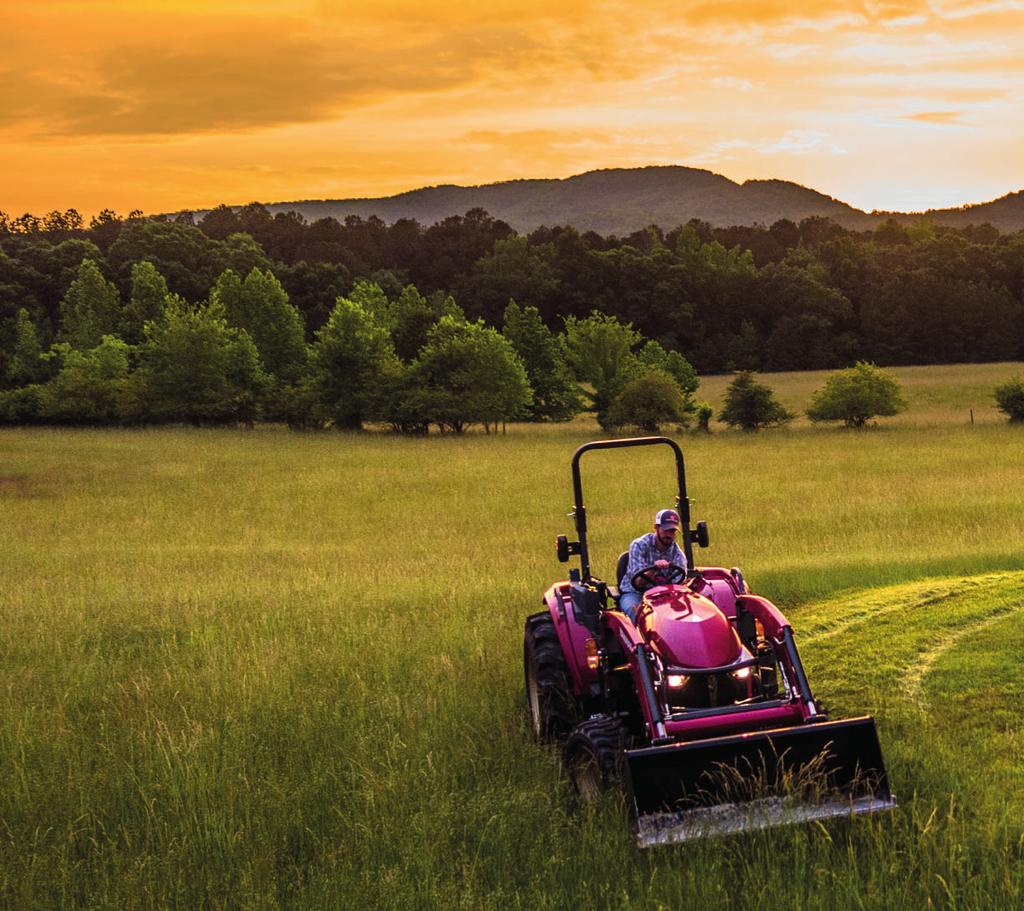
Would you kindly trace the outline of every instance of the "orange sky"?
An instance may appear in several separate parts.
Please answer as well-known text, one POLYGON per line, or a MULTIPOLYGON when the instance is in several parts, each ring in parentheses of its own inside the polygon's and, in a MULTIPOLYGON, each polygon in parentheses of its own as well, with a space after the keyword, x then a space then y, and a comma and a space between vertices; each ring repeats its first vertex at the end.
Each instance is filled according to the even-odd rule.
POLYGON ((341 0, 190 2, 167 0, 0 0, 5 50, 0 71, 0 208, 12 215, 75 207, 88 216, 105 207, 156 212, 229 203, 385 195, 423 185, 566 176, 599 167, 680 164, 707 168, 736 180, 775 177, 796 181, 864 208, 916 209, 984 201, 1024 187, 1024 0, 840 1, 800 4, 787 0, 656 0, 650 3, 505 0, 474 3, 341 0))

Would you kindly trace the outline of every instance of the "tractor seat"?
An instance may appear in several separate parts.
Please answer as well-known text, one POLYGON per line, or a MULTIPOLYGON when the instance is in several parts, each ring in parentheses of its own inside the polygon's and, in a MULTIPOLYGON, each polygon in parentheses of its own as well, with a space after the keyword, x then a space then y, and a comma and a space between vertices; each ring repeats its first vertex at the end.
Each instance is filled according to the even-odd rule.
POLYGON ((619 600, 621 589, 622 580, 627 570, 629 558, 629 551, 621 553, 618 559, 615 576, 615 586, 608 586, 609 593, 617 605, 619 600))

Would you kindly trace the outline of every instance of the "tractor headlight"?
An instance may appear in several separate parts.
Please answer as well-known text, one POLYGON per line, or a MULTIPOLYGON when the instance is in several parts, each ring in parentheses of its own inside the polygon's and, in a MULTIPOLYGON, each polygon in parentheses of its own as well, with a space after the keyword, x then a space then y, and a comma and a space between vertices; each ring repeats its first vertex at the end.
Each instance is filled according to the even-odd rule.
POLYGON ((746 679, 751 675, 752 669, 749 667, 743 667, 733 672, 733 676, 738 680, 742 680, 746 679))
POLYGON ((689 680, 689 677, 685 675, 673 674, 669 674, 667 677, 667 684, 669 688, 677 689, 680 688, 685 687, 689 680))

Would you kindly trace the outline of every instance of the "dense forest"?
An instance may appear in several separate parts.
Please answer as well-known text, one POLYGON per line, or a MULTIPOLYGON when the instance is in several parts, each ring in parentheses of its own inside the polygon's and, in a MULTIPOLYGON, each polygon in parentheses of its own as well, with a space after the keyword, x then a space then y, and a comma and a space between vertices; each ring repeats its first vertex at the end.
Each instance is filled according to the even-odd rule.
POLYGON ((8 390, 51 383, 61 368, 110 337, 130 373, 144 361, 168 320, 216 319, 231 337, 254 346, 252 369, 266 374, 281 396, 301 397, 304 365, 330 331, 340 332, 339 298, 374 318, 395 364, 413 365, 446 324, 449 337, 455 324, 509 337, 507 307, 514 300, 521 314, 535 315, 552 341, 548 356, 574 364, 568 331, 599 314, 632 328, 635 351, 652 342, 661 356, 681 356, 700 373, 836 368, 861 360, 887 365, 1011 360, 1024 358, 1024 232, 1002 234, 989 225, 953 228, 888 221, 868 232, 850 231, 821 216, 760 226, 717 228, 696 220, 667 232, 653 226, 621 238, 563 227, 541 227, 523 236, 479 208, 426 226, 404 218, 389 225, 377 218, 314 221, 254 204, 238 209, 221 206, 194 223, 192 217, 119 217, 107 210, 86 225, 74 210, 12 219, 0 213, 0 384, 8 390), (246 312, 244 288, 252 295, 280 296, 272 323, 246 312), (269 350, 287 336, 296 351, 292 359, 269 350), (395 314, 418 312, 412 324, 395 314))

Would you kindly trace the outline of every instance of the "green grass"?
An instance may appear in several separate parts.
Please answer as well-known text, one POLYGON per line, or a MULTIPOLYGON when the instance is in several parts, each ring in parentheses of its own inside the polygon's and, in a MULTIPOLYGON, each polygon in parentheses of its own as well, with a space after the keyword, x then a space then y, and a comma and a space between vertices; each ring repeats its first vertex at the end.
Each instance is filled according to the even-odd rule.
MULTIPOLYGON (((909 406, 905 413, 880 422, 887 426, 969 425, 973 417, 974 424, 996 424, 1005 421, 1005 416, 998 412, 993 396, 994 388, 1012 377, 1021 375, 1024 371, 1020 363, 1005 362, 971 365, 894 367, 885 369, 898 378, 909 406)), ((803 415, 813 392, 822 386, 831 371, 807 371, 763 374, 758 378, 773 389, 781 402, 800 416, 795 423, 797 427, 806 426, 810 423, 803 415)), ((719 412, 731 376, 714 376, 703 380, 697 397, 707 399, 719 412)))
MULTIPOLYGON (((1020 655, 1024 647, 1024 521, 1020 507, 1024 433, 1003 423, 959 421, 960 393, 943 388, 938 367, 929 381, 946 399, 945 422, 913 414, 862 434, 822 428, 683 436, 696 518, 709 519, 713 541, 702 562, 741 565, 755 588, 789 610, 817 694, 840 715, 875 713, 900 809, 888 814, 639 853, 613 811, 579 818, 568 812, 555 753, 530 743, 522 712, 521 623, 564 570, 554 559, 553 537, 571 530, 568 461, 575 446, 597 433, 585 420, 566 427, 513 427, 507 436, 405 439, 382 435, 298 435, 279 430, 3 431, 0 439, 0 904, 6 907, 189 908, 683 908, 836 909, 1007 908, 1024 904, 1024 808, 1020 655)), ((671 501, 671 469, 663 454, 591 454, 584 458, 596 568, 601 569, 671 501)), ((946 378, 969 387, 986 368, 958 368, 946 378)))

